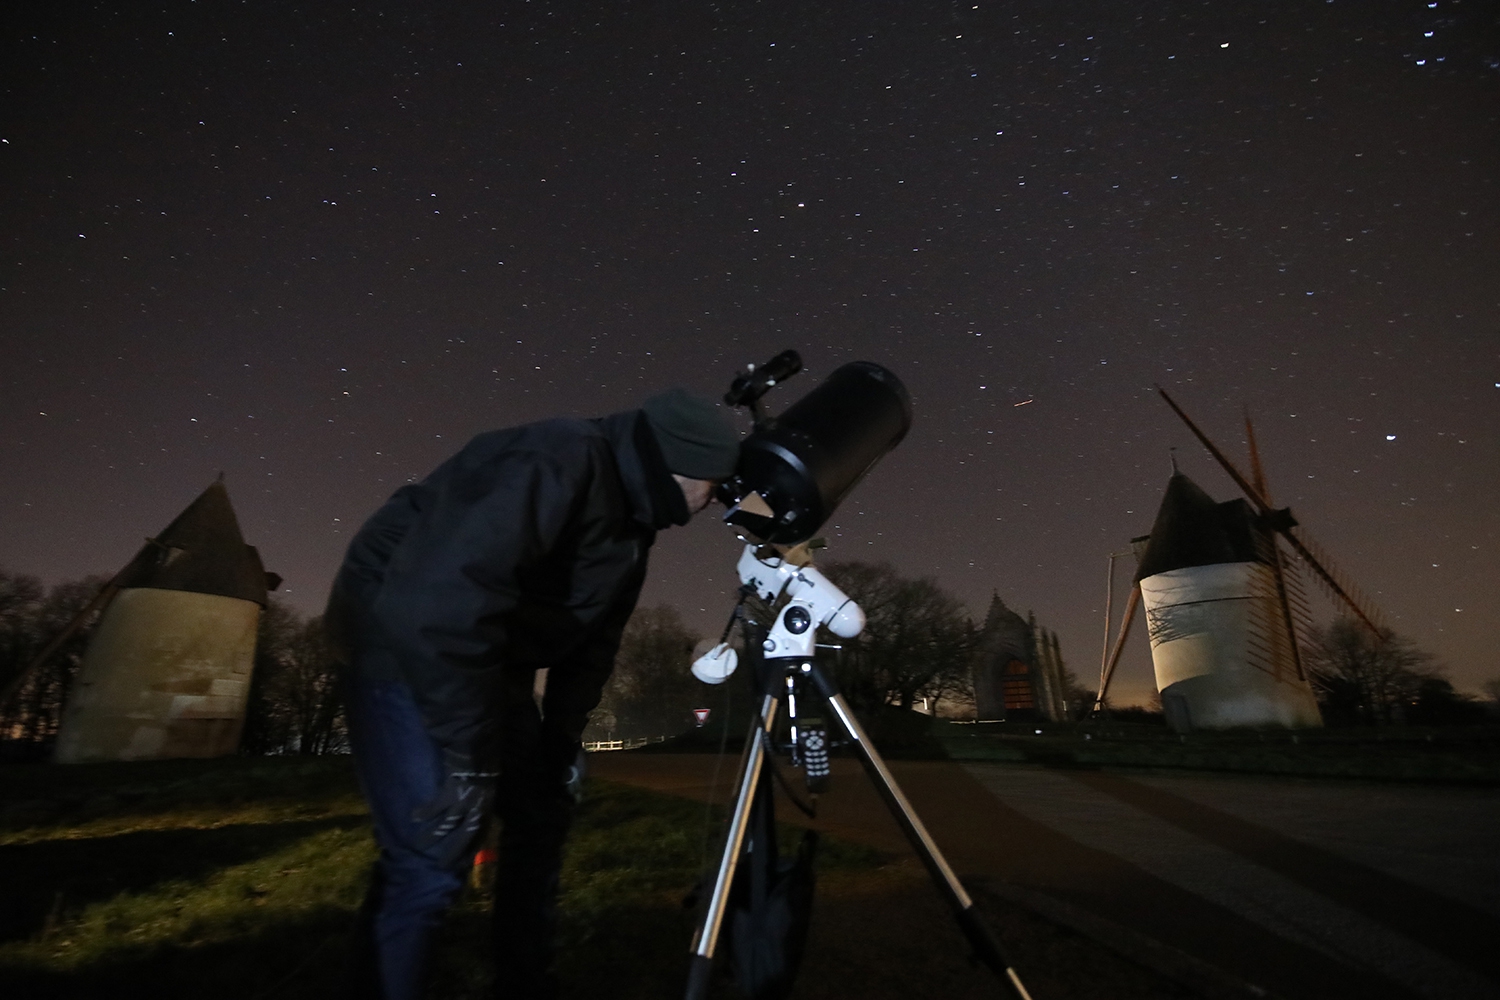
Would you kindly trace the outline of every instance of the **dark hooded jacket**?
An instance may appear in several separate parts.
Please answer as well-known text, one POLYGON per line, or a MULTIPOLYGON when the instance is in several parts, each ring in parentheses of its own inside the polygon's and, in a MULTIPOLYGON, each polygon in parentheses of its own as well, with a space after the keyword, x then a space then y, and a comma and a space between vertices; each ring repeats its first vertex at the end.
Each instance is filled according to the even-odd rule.
POLYGON ((494 756, 496 703, 507 673, 551 668, 544 706, 550 717, 560 715, 576 739, 610 672, 623 629, 636 604, 656 530, 690 519, 686 501, 663 460, 649 424, 639 410, 595 420, 552 420, 480 435, 420 483, 404 487, 369 519, 352 541, 333 588, 327 618, 330 637, 352 670, 409 684, 430 736, 442 747, 479 760, 494 756))

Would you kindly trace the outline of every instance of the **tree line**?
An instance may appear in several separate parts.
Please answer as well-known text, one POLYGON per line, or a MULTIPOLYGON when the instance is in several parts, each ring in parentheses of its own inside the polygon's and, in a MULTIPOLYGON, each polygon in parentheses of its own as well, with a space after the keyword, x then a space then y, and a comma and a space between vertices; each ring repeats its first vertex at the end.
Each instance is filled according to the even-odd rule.
MULTIPOLYGON (((824 636, 823 641, 840 648, 827 654, 827 664, 850 706, 863 715, 888 706, 909 710, 921 704, 929 713, 961 717, 974 711, 973 666, 982 631, 959 598, 928 577, 906 578, 887 562, 829 561, 819 568, 864 610, 866 628, 853 640, 824 636)), ((588 740, 628 740, 676 733, 693 724, 692 709, 718 704, 720 699, 690 675, 686 668, 694 650, 707 646, 703 636, 685 624, 673 607, 640 608, 627 625, 613 674, 584 738, 588 740)), ((1068 703, 1080 712, 1092 704, 1093 692, 1083 688, 1065 666, 1060 669, 1068 703)), ((773 610, 750 599, 749 614, 761 623, 773 621, 773 610)), ((737 676, 728 683, 743 684, 737 676)))
MULTIPOLYGON (((866 628, 856 639, 824 638, 840 648, 826 660, 845 697, 855 709, 867 712, 886 706, 910 709, 921 702, 931 713, 961 717, 974 711, 974 657, 983 632, 960 599, 929 578, 905 578, 890 563, 827 562, 819 568, 865 610, 866 628)), ((1327 726, 1440 725, 1480 724, 1500 716, 1500 676, 1485 682, 1481 698, 1457 691, 1436 659, 1404 636, 1385 628, 1378 637, 1356 621, 1342 619, 1310 631, 1304 643, 1305 665, 1327 726)), ((707 645, 671 606, 639 609, 626 629, 614 672, 586 738, 627 739, 672 734, 691 725, 691 711, 715 700, 685 669, 694 649, 707 645)), ((1070 717, 1078 719, 1091 709, 1095 693, 1063 665, 1060 672, 1070 717)), ((761 621, 771 621, 771 610, 751 604, 761 621)))
POLYGON ((1410 639, 1384 627, 1378 635, 1360 622, 1343 617, 1324 627, 1311 628, 1305 650, 1306 667, 1327 726, 1412 724, 1421 725, 1479 724, 1500 710, 1500 677, 1484 683, 1485 699, 1458 693, 1433 655, 1418 648, 1410 639))
POLYGON ((273 595, 259 618, 255 658, 240 752, 253 755, 284 754, 314 755, 344 752, 349 748, 338 675, 339 667, 326 637, 321 616, 306 617, 273 595))
MULTIPOLYGON (((841 647, 827 661, 848 702, 858 710, 924 705, 929 712, 960 717, 973 709, 973 662, 982 631, 959 599, 931 578, 905 578, 890 564, 851 561, 823 563, 822 570, 865 610, 867 625, 858 638, 828 640, 841 647)), ((1485 699, 1458 693, 1432 656, 1389 629, 1379 639, 1355 622, 1343 620, 1310 632, 1305 661, 1327 725, 1464 724, 1481 722, 1500 711, 1500 678, 1487 682, 1485 699)), ((344 751, 348 746, 335 662, 317 616, 307 617, 273 596, 261 616, 242 745, 245 754, 319 754, 344 751)), ((672 735, 693 725, 693 709, 708 705, 712 694, 687 671, 694 649, 706 644, 673 607, 640 607, 625 629, 614 672, 584 738, 594 741, 672 735)), ((101 575, 45 586, 35 577, 0 571, 0 684, 7 685, 50 639, 68 625, 108 581, 101 575)), ((96 612, 40 669, 31 672, 0 701, 0 756, 12 759, 42 758, 51 750, 68 693, 99 617, 96 612)), ((1093 695, 1063 666, 1069 704, 1086 712, 1093 695)), ((758 608, 760 620, 770 621, 770 609, 758 608)))

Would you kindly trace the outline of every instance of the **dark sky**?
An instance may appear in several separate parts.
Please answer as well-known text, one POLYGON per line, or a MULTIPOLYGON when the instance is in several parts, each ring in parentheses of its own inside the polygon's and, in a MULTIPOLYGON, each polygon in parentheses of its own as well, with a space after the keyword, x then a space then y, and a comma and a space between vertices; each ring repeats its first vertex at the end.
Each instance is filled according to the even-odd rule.
MULTIPOLYGON (((915 398, 915 429, 829 524, 830 558, 889 559, 909 575, 933 575, 982 615, 992 591, 1060 632, 1065 657, 1085 677, 1098 672, 1106 556, 1149 528, 1176 445, 1183 470, 1221 500, 1235 490, 1151 390, 1160 382, 1236 457, 1243 456, 1242 407, 1254 416, 1271 487, 1407 635, 1439 655, 1463 689, 1500 673, 1500 38, 1494 3, 1412 0, 1221 2, 404 4, 170 3, 152 5, 39 4, 5 19, 0 83, 0 567, 58 580, 116 568, 223 469, 245 531, 301 609, 317 610, 349 534, 396 486, 425 473, 477 431, 545 417, 610 413, 673 383, 716 395, 740 366, 796 346, 810 370, 782 391, 782 406, 848 359, 878 360, 902 376, 915 398)), ((737 548, 727 528, 702 520, 662 535, 645 600, 673 602, 707 630, 727 612, 737 548)), ((1138 638, 1120 693, 1147 691, 1146 644, 1138 638)))

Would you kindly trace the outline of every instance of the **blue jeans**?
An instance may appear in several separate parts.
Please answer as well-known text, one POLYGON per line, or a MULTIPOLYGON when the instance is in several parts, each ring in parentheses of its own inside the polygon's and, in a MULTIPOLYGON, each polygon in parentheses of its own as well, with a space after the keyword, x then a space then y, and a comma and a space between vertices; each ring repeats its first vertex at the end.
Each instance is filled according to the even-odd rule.
MULTIPOLYGON (((408 686, 398 681, 369 680, 355 668, 347 672, 344 681, 350 740, 361 785, 370 809, 380 856, 356 927, 354 995, 361 1000, 419 1000, 425 985, 432 938, 463 885, 472 862, 474 844, 422 843, 428 827, 413 820, 413 813, 433 798, 445 780, 441 753, 426 731, 408 686), (459 861, 445 865, 440 858, 457 854, 459 861)), ((502 830, 495 880, 494 949, 498 995, 519 1000, 555 997, 558 985, 551 971, 556 900, 563 847, 575 806, 567 786, 586 712, 576 708, 598 698, 588 678, 580 688, 567 673, 549 679, 548 699, 556 708, 543 717, 532 695, 533 672, 525 670, 507 677, 497 706, 501 770, 495 803, 502 830)), ((460 829, 449 838, 466 838, 460 829)))
MULTIPOLYGON (((419 849, 421 829, 412 814, 437 794, 445 778, 440 751, 427 734, 408 687, 400 682, 367 680, 353 670, 345 679, 346 713, 357 772, 370 809, 379 855, 356 928, 354 995, 362 1000, 418 1000, 424 987, 432 937, 464 883, 473 855, 462 851, 459 863, 446 867, 438 860, 443 854, 443 843, 419 849)), ((467 836, 457 830, 450 837, 467 836)))

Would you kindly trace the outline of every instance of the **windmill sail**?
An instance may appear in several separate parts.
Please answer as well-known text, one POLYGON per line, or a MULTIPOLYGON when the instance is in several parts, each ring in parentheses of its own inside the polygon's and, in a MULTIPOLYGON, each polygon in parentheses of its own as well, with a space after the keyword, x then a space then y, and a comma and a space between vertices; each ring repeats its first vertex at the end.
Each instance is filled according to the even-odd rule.
POLYGON ((1313 574, 1330 598, 1342 603, 1377 636, 1383 636, 1383 616, 1368 597, 1332 559, 1325 548, 1309 536, 1301 525, 1293 525, 1284 535, 1298 558, 1313 574))
POLYGON ((1157 391, 1256 507, 1266 526, 1280 535, 1299 557, 1314 573, 1333 598, 1341 602, 1378 637, 1382 636, 1380 617, 1371 604, 1346 575, 1336 569, 1324 550, 1311 540, 1286 508, 1273 508, 1264 487, 1264 478, 1248 417, 1247 427, 1256 482, 1249 481, 1224 454, 1196 425, 1166 391, 1158 386, 1157 391))

